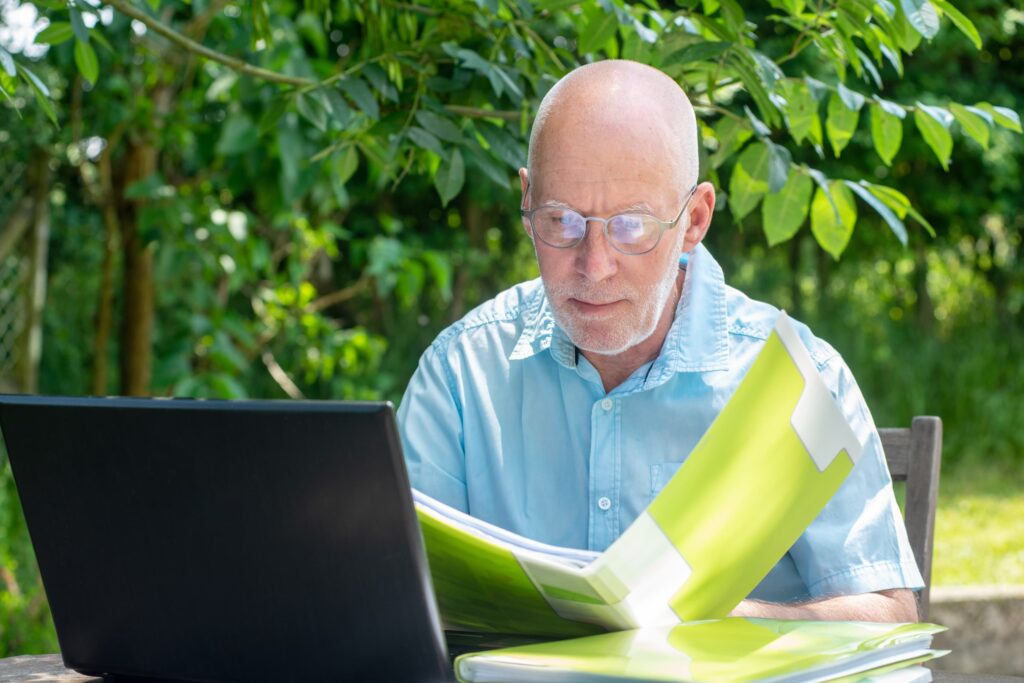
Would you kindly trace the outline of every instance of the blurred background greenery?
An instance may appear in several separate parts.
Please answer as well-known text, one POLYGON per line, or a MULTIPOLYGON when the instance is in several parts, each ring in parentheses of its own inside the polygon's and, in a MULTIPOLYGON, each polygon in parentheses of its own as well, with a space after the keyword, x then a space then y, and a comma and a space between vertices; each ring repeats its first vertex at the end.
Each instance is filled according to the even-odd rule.
MULTIPOLYGON (((734 286, 789 310, 842 352, 855 372, 879 426, 906 426, 915 414, 939 414, 946 425, 934 583, 1024 583, 1024 434, 1021 429, 1024 276, 1020 112, 1024 107, 1024 10, 985 0, 923 0, 588 2, 521 0, 430 2, 318 0, 78 2, 0 0, 0 382, 0 390, 50 393, 399 400, 420 353, 443 327, 504 287, 537 274, 530 243, 519 227, 517 166, 523 165, 531 111, 552 82, 579 62, 622 56, 657 65, 684 84, 701 114, 705 174, 720 189, 720 208, 707 241, 734 286)), ((57 650, 57 646, 6 460, 0 460, 0 655, 57 650)))

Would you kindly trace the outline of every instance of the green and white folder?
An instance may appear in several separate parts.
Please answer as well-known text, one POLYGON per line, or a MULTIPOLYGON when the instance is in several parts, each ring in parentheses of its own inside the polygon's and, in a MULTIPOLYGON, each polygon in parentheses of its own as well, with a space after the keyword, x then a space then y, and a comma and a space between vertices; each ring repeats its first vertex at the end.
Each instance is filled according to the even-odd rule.
POLYGON ((781 314, 765 345, 727 405, 667 485, 632 525, 602 554, 543 545, 470 517, 415 491, 416 505, 442 618, 447 630, 526 635, 537 638, 568 637, 646 627, 670 627, 689 621, 725 617, 775 565, 835 493, 860 456, 862 448, 785 314, 781 314))
POLYGON ((814 683, 820 681, 913 681, 930 680, 929 670, 910 666, 946 653, 930 649, 932 635, 944 629, 931 624, 893 624, 858 622, 786 621, 763 619, 726 618, 666 627, 653 627, 463 655, 454 662, 457 678, 463 682, 550 683, 569 681, 685 681, 697 683, 737 683, 760 682, 814 683))

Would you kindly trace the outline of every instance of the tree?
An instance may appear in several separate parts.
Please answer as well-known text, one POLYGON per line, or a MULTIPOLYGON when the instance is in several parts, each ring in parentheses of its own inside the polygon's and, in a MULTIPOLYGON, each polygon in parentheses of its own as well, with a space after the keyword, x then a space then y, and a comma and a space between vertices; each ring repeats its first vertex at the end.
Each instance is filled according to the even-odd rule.
MULTIPOLYGON (((998 183, 988 181, 975 152, 988 141, 994 153, 1021 129, 1010 88, 1000 84, 983 55, 1010 48, 978 44, 1010 16, 990 0, 967 0, 978 26, 945 0, 791 0, 741 4, 733 0, 685 0, 667 8, 656 2, 536 0, 333 0, 229 2, 222 0, 45 0, 32 49, 0 41, 0 227, 31 197, 51 210, 51 272, 40 385, 53 393, 148 393, 222 397, 279 396, 397 399, 418 355, 440 328, 501 287, 536 274, 531 247, 518 228, 516 169, 525 163, 530 116, 546 89, 576 64, 608 57, 631 58, 660 67, 685 86, 701 113, 703 168, 723 196, 715 235, 738 280, 754 283, 741 266, 758 259, 757 277, 789 289, 791 302, 818 316, 835 288, 879 287, 823 322, 865 330, 852 344, 885 386, 914 362, 893 369, 887 338, 891 312, 914 301, 921 320, 942 322, 922 305, 938 275, 967 292, 992 285, 1006 317, 1020 316, 1020 222, 998 232, 973 219, 977 197, 992 197, 1000 217, 1014 214, 1020 153, 1002 153, 998 183), (967 236, 978 256, 974 271, 944 269, 951 240, 967 236), (953 161, 953 134, 972 140, 957 148, 956 183, 970 189, 969 199, 943 191, 939 168, 953 161), (897 273, 878 276, 871 258, 890 254, 897 273), (944 89, 965 64, 975 78, 944 89), (34 184, 48 183, 48 191, 25 192, 30 166, 34 184), (932 222, 943 241, 925 238, 932 222), (950 228, 935 218, 954 216, 950 228)), ((3 630, 0 650, 52 651, 55 646, 11 480, 5 470, 0 482, 0 611, 22 618, 3 630)), ((1015 411, 989 409, 952 376, 961 403, 1003 420, 986 443, 1015 444, 1015 411)), ((911 340, 921 357, 949 353, 921 341, 921 327, 906 327, 890 338, 911 340)), ((919 402, 934 386, 907 381, 907 400, 919 402)), ((0 0, 0 26, 17 5, 17 0, 0 0)), ((1002 368, 991 373, 1013 388, 1014 376, 1002 368)), ((971 421, 966 407, 938 410, 971 421)), ((961 310, 982 307, 965 295, 961 310)))
MULTIPOLYGON (((993 125, 1021 130, 1016 112, 986 102, 929 104, 883 98, 885 84, 903 77, 903 60, 938 33, 942 16, 978 47, 981 39, 971 21, 945 0, 842 0, 809 4, 801 0, 780 0, 746 10, 734 0, 685 1, 676 10, 645 3, 504 2, 500 0, 449 3, 345 2, 176 2, 113 0, 105 4, 38 2, 49 22, 36 41, 53 46, 45 61, 56 88, 70 91, 66 115, 28 61, 3 53, 5 95, 13 94, 17 77, 55 124, 66 119, 72 145, 86 136, 105 143, 98 159, 79 158, 85 188, 104 217, 106 254, 99 296, 92 390, 106 388, 104 357, 109 325, 114 241, 121 245, 121 393, 149 393, 154 307, 154 259, 167 258, 187 216, 202 211, 212 195, 228 196, 233 225, 240 225, 239 211, 265 236, 278 239, 265 272, 228 276, 218 304, 235 294, 250 297, 257 315, 261 305, 248 283, 261 278, 279 295, 287 291, 283 323, 308 314, 331 330, 352 298, 390 296, 410 302, 429 288, 460 311, 470 279, 445 230, 413 216, 390 234, 354 231, 353 199, 400 206, 412 183, 432 182, 443 209, 457 203, 469 251, 487 271, 487 229, 508 213, 512 171, 522 163, 530 113, 549 86, 572 66, 594 58, 625 57, 657 65, 685 86, 701 113, 708 176, 721 189, 734 221, 742 221, 759 206, 768 244, 787 242, 807 221, 819 246, 838 259, 859 222, 858 202, 878 214, 901 243, 908 244, 907 216, 933 233, 931 225, 900 190, 861 178, 828 178, 819 167, 840 156, 858 128, 869 129, 881 161, 891 163, 910 121, 944 167, 951 161, 953 123, 977 141, 986 140, 993 125), (318 246, 300 251, 329 276, 315 278, 309 263, 284 265, 273 213, 283 205, 306 217, 311 235, 292 223, 291 239, 310 240, 318 246)), ((223 362, 237 349, 242 357, 222 363, 216 393, 245 393, 229 381, 267 341, 265 331, 217 341, 223 362)), ((266 367, 292 395, 299 391, 276 358, 260 353, 266 367)), ((314 359, 305 358, 311 377, 325 372, 314 359)))

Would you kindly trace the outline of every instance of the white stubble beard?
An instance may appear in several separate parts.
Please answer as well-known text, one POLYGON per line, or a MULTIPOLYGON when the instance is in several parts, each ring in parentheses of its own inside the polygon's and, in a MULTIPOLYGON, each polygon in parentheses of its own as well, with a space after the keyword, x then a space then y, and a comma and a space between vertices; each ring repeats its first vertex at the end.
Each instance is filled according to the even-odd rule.
POLYGON ((647 291, 614 292, 615 296, 633 302, 636 316, 622 316, 613 322, 611 332, 600 339, 589 333, 587 320, 574 314, 564 302, 569 298, 586 301, 606 301, 608 290, 592 286, 588 281, 571 284, 550 284, 545 280, 543 284, 556 321, 573 343, 582 351, 611 356, 618 355, 647 340, 655 331, 675 286, 679 273, 678 261, 679 247, 677 243, 670 252, 671 264, 664 264, 664 276, 647 291))

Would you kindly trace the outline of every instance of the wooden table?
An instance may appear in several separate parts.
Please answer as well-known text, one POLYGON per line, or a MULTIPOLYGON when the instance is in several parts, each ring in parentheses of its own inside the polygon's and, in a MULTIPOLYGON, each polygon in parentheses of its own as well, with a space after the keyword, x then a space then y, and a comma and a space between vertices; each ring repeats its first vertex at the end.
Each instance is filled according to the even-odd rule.
MULTIPOLYGON (((102 683, 102 679, 80 675, 63 667, 60 655, 42 655, 40 656, 22 656, 0 659, 0 683, 102 683)), ((1024 678, 1013 676, 1007 676, 972 674, 960 674, 941 671, 934 671, 933 676, 935 683, 1024 683, 1024 678)))

